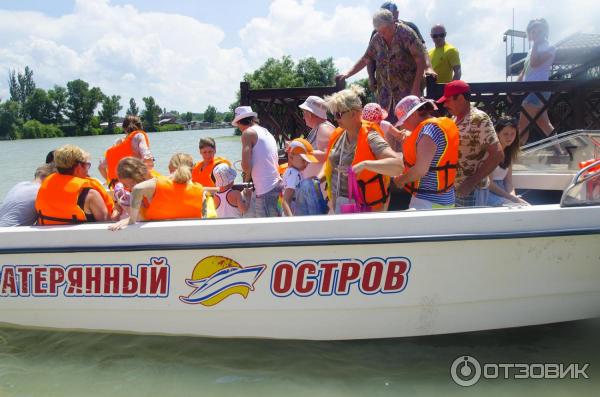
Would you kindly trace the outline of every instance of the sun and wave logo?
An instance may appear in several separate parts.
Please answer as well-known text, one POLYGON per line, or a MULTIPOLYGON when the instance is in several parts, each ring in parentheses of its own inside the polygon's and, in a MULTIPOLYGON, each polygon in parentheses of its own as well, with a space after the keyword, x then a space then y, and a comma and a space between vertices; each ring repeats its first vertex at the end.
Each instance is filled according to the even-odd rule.
POLYGON ((205 306, 212 306, 220 302, 229 296, 235 294, 240 294, 246 299, 250 291, 254 291, 254 284, 265 270, 266 265, 259 265, 243 267, 233 259, 221 256, 208 256, 197 263, 194 268, 191 278, 185 280, 186 284, 195 289, 187 296, 180 296, 179 299, 186 304, 201 304, 205 306))

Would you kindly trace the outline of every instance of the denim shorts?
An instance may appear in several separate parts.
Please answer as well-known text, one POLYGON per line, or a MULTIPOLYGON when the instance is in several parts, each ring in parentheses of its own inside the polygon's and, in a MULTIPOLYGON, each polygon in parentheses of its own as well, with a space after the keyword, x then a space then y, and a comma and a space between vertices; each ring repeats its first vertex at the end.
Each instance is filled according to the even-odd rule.
MULTIPOLYGON (((535 107, 542 107, 543 105, 542 101, 540 99, 536 93, 529 93, 531 94, 527 95, 523 101, 523 104, 527 104, 531 105, 535 107)), ((540 93, 545 100, 548 101, 552 93, 548 92, 540 92, 540 93)))
MULTIPOLYGON (((501 206, 505 204, 512 202, 501 196, 499 196, 490 191, 487 198, 487 205, 490 206, 501 206)), ((505 191, 507 191, 506 187, 505 182, 504 180, 495 180, 494 183, 500 188, 505 191)))

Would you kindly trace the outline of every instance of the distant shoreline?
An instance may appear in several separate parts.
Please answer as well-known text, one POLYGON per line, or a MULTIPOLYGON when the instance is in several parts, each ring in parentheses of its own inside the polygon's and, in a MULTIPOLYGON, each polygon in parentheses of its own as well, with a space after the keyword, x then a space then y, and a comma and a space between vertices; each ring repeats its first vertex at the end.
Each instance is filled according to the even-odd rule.
MULTIPOLYGON (((159 133, 175 131, 185 131, 204 130, 227 129, 234 129, 236 128, 229 124, 225 124, 223 125, 201 126, 196 126, 192 128, 185 128, 178 130, 156 131, 147 131, 145 132, 153 134, 155 133, 159 133)), ((24 138, 12 139, 7 136, 0 136, 0 141, 16 141, 28 139, 40 139, 61 138, 65 138, 66 136, 41 137, 35 138, 24 138)), ((116 133, 114 134, 102 134, 94 135, 96 134, 81 135, 77 135, 77 137, 91 136, 106 135, 120 135, 123 133, 116 133)))

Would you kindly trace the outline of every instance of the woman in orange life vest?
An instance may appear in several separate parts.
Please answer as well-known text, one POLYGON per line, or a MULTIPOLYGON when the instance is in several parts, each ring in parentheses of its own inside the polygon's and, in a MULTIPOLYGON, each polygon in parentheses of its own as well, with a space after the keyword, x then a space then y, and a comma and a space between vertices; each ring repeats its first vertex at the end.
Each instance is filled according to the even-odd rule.
POLYGON ((118 179, 117 172, 117 167, 120 160, 125 157, 135 157, 141 159, 154 176, 158 176, 160 174, 154 175, 154 158, 150 150, 150 146, 148 137, 142 129, 142 124, 140 118, 129 114, 123 121, 123 131, 127 136, 118 138, 115 142, 105 153, 105 157, 98 167, 99 171, 107 182, 110 189, 118 179))
POLYGON ((77 146, 71 145, 65 145, 54 151, 54 163, 58 171, 45 178, 38 192, 35 205, 38 216, 38 225, 67 224, 80 223, 94 221, 104 221, 108 219, 109 209, 105 200, 112 206, 112 201, 103 189, 99 181, 89 177, 90 155, 77 146))
POLYGON ((199 142, 199 151, 203 159, 204 160, 197 163, 192 170, 192 180, 200 184, 205 187, 215 187, 215 181, 212 172, 215 166, 221 163, 225 163, 230 166, 232 165, 230 161, 221 157, 215 156, 216 150, 216 144, 213 138, 209 137, 202 137, 199 142))
POLYGON ((117 169, 118 181, 114 186, 115 208, 112 213, 111 220, 116 221, 129 217, 129 213, 131 198, 131 191, 135 185, 147 180, 152 179, 152 175, 145 165, 140 159, 132 157, 125 157, 119 161, 117 169))
MULTIPOLYGON (((356 84, 348 88, 325 98, 328 109, 334 116, 339 126, 331 135, 326 155, 326 160, 318 179, 327 181, 327 191, 330 207, 330 212, 340 213, 341 205, 351 202, 352 198, 348 198, 348 175, 349 167, 364 160, 401 161, 397 159, 397 155, 383 138, 382 133, 378 125, 361 121, 362 104, 359 96, 364 93, 364 89, 356 84)), ((357 179, 361 196, 365 204, 372 210, 382 210, 385 206, 388 196, 389 177, 366 170, 357 173, 357 179)))
POLYGON ((437 109, 432 101, 426 100, 412 95, 404 98, 397 104, 395 111, 398 121, 397 126, 401 126, 413 132, 403 141, 404 169, 403 175, 401 164, 383 163, 379 161, 365 161, 354 166, 355 172, 361 171, 366 169, 392 176, 401 175, 395 178, 395 183, 399 186, 403 186, 413 194, 408 208, 423 209, 453 207, 455 198, 454 182, 458 160, 458 151, 459 135, 457 125, 450 119, 445 117, 437 118, 431 116, 432 112, 437 109))
POLYGON ((173 155, 169 163, 170 176, 150 179, 135 185, 131 193, 130 216, 116 223, 109 226, 109 230, 119 230, 137 222, 138 218, 149 221, 154 220, 177 219, 200 219, 202 215, 203 195, 205 189, 199 184, 191 181, 191 170, 193 166, 193 158, 188 154, 178 153, 173 155), (144 199, 147 204, 142 206, 144 199))

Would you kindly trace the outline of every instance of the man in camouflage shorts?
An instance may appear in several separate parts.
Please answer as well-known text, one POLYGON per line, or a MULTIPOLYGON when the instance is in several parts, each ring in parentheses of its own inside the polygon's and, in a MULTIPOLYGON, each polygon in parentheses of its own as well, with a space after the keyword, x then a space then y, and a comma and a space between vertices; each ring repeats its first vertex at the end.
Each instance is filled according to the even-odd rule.
POLYGON ((456 201, 456 207, 486 206, 488 189, 490 183, 489 176, 504 158, 504 154, 498 139, 492 122, 487 114, 470 104, 470 86, 462 80, 456 80, 447 84, 444 88, 444 94, 437 102, 443 105, 452 115, 458 127, 460 136, 459 149, 459 162, 455 181, 456 201))

